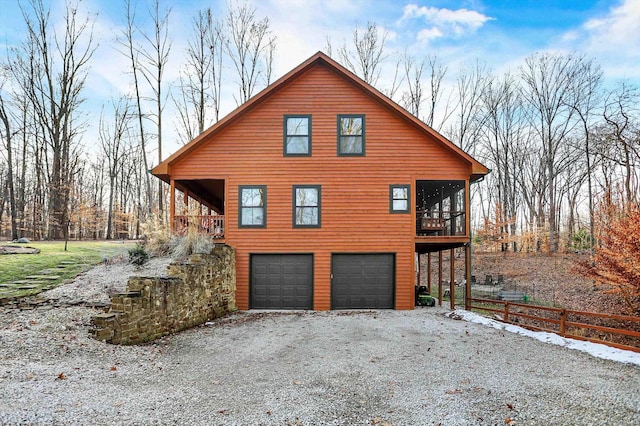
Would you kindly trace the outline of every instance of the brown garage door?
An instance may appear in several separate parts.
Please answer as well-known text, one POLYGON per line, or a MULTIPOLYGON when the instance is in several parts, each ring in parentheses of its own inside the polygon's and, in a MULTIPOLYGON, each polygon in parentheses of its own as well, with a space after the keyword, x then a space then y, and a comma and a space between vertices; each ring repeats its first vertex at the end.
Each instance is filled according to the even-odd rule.
POLYGON ((333 254, 332 259, 332 274, 331 297, 332 309, 394 309, 395 271, 395 254, 375 254, 333 254))
POLYGON ((313 309, 313 255, 309 254, 253 254, 251 258, 251 272, 250 309, 313 309))

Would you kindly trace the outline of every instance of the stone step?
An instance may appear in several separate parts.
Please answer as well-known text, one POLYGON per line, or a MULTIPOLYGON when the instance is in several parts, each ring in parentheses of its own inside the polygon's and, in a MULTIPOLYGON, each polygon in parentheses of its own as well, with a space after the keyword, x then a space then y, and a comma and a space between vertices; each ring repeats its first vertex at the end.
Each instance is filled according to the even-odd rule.
POLYGON ((56 280, 62 278, 58 275, 29 275, 31 276, 26 276, 25 279, 32 280, 52 280, 50 281, 56 280))
POLYGON ((19 285, 32 284, 38 284, 40 285, 45 283, 45 281, 39 280, 18 280, 8 283, 13 286, 19 285))
POLYGON ((39 272, 39 274, 46 275, 53 275, 58 274, 63 271, 57 268, 51 268, 49 269, 44 269, 39 272))
POLYGON ((40 285, 34 284, 24 284, 17 287, 18 290, 30 290, 40 288, 40 285))

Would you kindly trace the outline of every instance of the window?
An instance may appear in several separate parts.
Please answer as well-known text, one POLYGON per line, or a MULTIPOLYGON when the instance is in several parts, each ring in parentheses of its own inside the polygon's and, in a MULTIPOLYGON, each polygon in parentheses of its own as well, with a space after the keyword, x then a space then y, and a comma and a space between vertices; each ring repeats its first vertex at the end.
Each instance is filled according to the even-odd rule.
POLYGON ((365 156, 365 115, 338 115, 338 155, 345 156, 365 156))
POLYGON ((293 186, 293 199, 294 203, 293 210, 293 227, 320 227, 321 219, 321 215, 320 211, 321 205, 321 186, 293 186))
POLYGON ((307 156, 311 155, 311 116, 307 115, 293 116, 285 115, 284 120, 284 155, 291 156, 307 156))
POLYGON ((410 213, 410 185, 390 185, 390 213, 410 213))
POLYGON ((267 195, 266 186, 239 186, 239 227, 266 227, 266 200, 267 195))

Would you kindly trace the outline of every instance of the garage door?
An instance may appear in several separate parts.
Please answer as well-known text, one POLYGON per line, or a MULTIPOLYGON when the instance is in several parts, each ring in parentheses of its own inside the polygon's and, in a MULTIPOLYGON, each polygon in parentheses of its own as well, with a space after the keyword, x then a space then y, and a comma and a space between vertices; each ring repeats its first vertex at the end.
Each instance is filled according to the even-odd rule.
POLYGON ((307 254, 256 254, 251 256, 251 276, 250 309, 313 309, 313 255, 307 254))
POLYGON ((394 308, 395 267, 395 254, 333 254, 332 259, 332 284, 331 289, 332 309, 373 309, 394 308))

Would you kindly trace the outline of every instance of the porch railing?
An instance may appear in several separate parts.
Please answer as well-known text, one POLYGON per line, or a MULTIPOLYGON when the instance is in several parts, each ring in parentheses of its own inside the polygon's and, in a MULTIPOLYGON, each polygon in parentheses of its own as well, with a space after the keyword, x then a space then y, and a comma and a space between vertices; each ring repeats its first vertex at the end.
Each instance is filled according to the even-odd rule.
POLYGON ((418 209, 416 212, 416 233, 420 236, 462 236, 466 235, 466 217, 464 211, 440 211, 424 210, 418 209))
POLYGON ((209 235, 215 238, 224 238, 225 230, 225 215, 176 215, 174 218, 174 232, 178 234, 183 235, 189 232, 189 229, 192 229, 199 233, 209 235))

